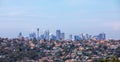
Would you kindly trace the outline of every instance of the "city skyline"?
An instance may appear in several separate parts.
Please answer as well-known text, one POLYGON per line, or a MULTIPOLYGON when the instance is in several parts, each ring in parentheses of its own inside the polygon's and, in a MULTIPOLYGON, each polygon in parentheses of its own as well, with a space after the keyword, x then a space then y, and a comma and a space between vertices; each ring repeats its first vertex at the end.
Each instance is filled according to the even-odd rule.
POLYGON ((18 35, 18 38, 24 37, 29 39, 35 39, 36 38, 38 40, 44 39, 47 40, 88 40, 92 39, 101 40, 109 40, 107 39, 106 38, 106 33, 101 33, 94 35, 89 34, 85 33, 75 34, 70 34, 66 36, 66 33, 60 30, 56 30, 56 33, 54 34, 48 30, 44 30, 41 34, 39 31, 39 28, 37 28, 36 32, 28 33, 30 34, 26 37, 22 34, 22 33, 21 31, 18 35))
POLYGON ((59 29, 65 32, 66 36, 70 34, 77 34, 86 33, 94 35, 98 34, 103 32, 107 34, 107 38, 120 39, 120 1, 118 0, 80 0, 58 0, 60 1, 52 0, 35 0, 37 1, 29 0, 19 0, 21 1, 15 0, 0 0, 0 37, 17 37, 18 33, 21 32, 26 36, 30 33, 32 32, 36 32, 37 27, 38 28, 40 29, 40 34, 45 28, 45 30, 49 30, 54 34, 55 34, 55 30, 59 29))

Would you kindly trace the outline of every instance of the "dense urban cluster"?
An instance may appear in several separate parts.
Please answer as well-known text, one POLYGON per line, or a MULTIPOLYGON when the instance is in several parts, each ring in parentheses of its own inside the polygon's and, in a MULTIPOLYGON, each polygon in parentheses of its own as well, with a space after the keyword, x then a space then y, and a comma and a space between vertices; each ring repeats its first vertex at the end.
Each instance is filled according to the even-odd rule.
POLYGON ((120 62, 120 40, 98 40, 94 39, 86 40, 78 40, 80 41, 74 40, 50 40, 48 41, 43 39, 39 40, 38 40, 35 38, 30 40, 25 38, 17 38, 13 39, 5 38, 0 38, 0 62, 100 62, 104 61, 109 62, 120 62))
MULTIPOLYGON (((40 34, 39 32, 39 28, 38 28, 36 33, 34 32, 29 34, 28 38, 31 39, 36 38, 40 40, 40 39, 51 40, 65 40, 66 38, 66 33, 65 33, 60 30, 56 30, 56 34, 52 34, 49 30, 44 30, 43 33, 40 34)), ((89 39, 94 38, 98 40, 105 40, 106 38, 106 34, 104 33, 99 33, 98 35, 94 35, 94 36, 89 34, 81 33, 82 34, 78 34, 72 35, 71 33, 68 37, 69 40, 74 40, 72 39, 77 40, 91 40, 89 39)), ((18 36, 21 37, 23 36, 21 31, 18 36)))

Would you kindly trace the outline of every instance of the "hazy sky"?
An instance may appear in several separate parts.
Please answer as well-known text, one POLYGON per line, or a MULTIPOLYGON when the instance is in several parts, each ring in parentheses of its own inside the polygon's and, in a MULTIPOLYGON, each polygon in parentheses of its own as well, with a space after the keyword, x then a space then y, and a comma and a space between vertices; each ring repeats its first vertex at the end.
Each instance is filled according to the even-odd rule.
POLYGON ((30 32, 35 32, 38 27, 40 28, 40 32, 42 32, 44 30, 50 30, 54 34, 56 29, 60 29, 68 35, 69 34, 78 34, 83 33, 94 34, 92 35, 98 34, 102 32, 106 33, 108 38, 120 39, 120 0, 0 0, 0 36, 5 37, 15 37, 17 36, 19 32, 23 32, 23 35, 27 36, 30 32))

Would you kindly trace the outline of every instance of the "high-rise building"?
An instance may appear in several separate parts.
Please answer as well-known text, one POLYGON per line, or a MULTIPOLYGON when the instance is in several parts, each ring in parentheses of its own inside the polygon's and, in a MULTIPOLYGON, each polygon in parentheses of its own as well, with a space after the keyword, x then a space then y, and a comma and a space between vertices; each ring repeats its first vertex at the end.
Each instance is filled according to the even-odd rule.
POLYGON ((82 40, 80 36, 76 35, 74 36, 74 40, 82 40))
POLYGON ((80 36, 82 40, 85 40, 85 37, 83 33, 80 35, 80 36))
POLYGON ((20 32, 18 36, 19 38, 23 37, 22 32, 20 32))
POLYGON ((29 34, 29 38, 32 39, 36 38, 36 33, 34 32, 29 34))
POLYGON ((85 37, 85 40, 90 40, 91 39, 91 35, 87 34, 83 37, 85 37))
POLYGON ((100 33, 98 36, 98 40, 105 40, 106 38, 106 34, 104 33, 100 33))
POLYGON ((65 33, 61 33, 60 38, 62 40, 66 39, 65 38, 65 33))
POLYGON ((49 40, 49 30, 45 30, 44 32, 44 36, 45 40, 49 40))
POLYGON ((37 28, 37 40, 39 37, 39 28, 37 28))
POLYGON ((56 40, 56 36, 52 34, 51 33, 49 39, 52 40, 56 40))
POLYGON ((61 35, 61 31, 60 30, 56 30, 56 40, 60 40, 61 35))
POLYGON ((105 40, 106 38, 106 34, 104 33, 100 33, 100 34, 93 37, 94 38, 97 40, 105 40))
POLYGON ((40 37, 40 39, 45 39, 44 36, 44 34, 41 34, 40 37))
POLYGON ((72 40, 73 39, 71 34, 70 36, 69 34, 69 40, 72 40))

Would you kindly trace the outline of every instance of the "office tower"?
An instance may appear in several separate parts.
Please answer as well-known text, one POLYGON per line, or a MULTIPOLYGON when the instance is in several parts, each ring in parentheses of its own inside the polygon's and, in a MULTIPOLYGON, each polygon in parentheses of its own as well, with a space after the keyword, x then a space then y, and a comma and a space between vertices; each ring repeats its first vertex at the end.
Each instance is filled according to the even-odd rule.
POLYGON ((37 37, 36 37, 38 40, 39 36, 39 28, 37 28, 37 37))
POLYGON ((83 33, 80 35, 82 40, 85 40, 85 37, 83 33))
POLYGON ((45 40, 49 40, 49 30, 45 30, 44 32, 44 36, 45 40))
POLYGON ((74 38, 74 40, 83 40, 79 37, 81 36, 75 35, 74 38))
POLYGON ((106 40, 106 34, 104 33, 100 33, 100 34, 93 37, 94 38, 97 40, 106 40))
POLYGON ((61 33, 60 38, 62 40, 66 39, 65 38, 65 33, 61 33))
POLYGON ((56 30, 56 40, 60 40, 61 32, 60 30, 56 30))
POLYGON ((72 40, 73 39, 71 34, 70 36, 69 34, 69 40, 72 40))
POLYGON ((52 40, 56 40, 56 36, 52 34, 51 33, 49 39, 52 40))
POLYGON ((22 32, 20 32, 18 36, 19 38, 23 37, 22 32))
POLYGON ((29 38, 32 39, 36 38, 36 33, 34 32, 29 34, 29 38))
POLYGON ((40 37, 40 39, 45 39, 44 34, 41 34, 40 37))
POLYGON ((105 40, 106 38, 106 34, 104 33, 100 33, 98 36, 98 40, 105 40))
POLYGON ((85 40, 90 40, 91 39, 91 35, 87 34, 83 37, 85 37, 85 40))
POLYGON ((89 40, 92 39, 92 35, 90 35, 88 36, 89 40))

